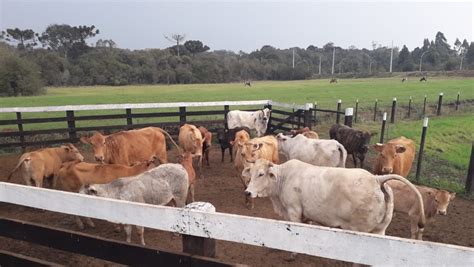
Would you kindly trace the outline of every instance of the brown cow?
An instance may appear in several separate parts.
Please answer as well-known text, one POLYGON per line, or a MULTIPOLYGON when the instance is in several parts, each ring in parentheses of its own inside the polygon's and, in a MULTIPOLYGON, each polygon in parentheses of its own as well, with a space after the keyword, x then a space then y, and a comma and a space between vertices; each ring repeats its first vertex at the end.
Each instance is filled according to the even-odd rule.
POLYGON ((52 178, 54 182, 54 177, 57 175, 62 163, 70 161, 83 161, 84 158, 73 144, 66 144, 59 147, 42 149, 31 152, 25 153, 21 156, 18 163, 8 176, 7 181, 10 180, 13 174, 18 168, 22 167, 22 175, 27 185, 34 185, 38 187, 42 187, 44 178, 52 178))
MULTIPOLYGON (((250 166, 258 159, 265 159, 270 161, 274 163, 279 163, 278 144, 277 139, 273 136, 265 136, 252 139, 244 143, 237 142, 238 146, 235 162, 239 162, 239 168, 236 168, 240 176, 245 190, 250 182, 250 177, 242 174, 243 169, 250 166), (241 165, 242 170, 239 170, 241 165)), ((254 206, 254 200, 248 196, 246 196, 246 204, 247 208, 252 209, 254 206)))
POLYGON ((308 127, 303 127, 305 128, 295 129, 291 130, 290 132, 292 136, 293 137, 294 137, 299 134, 301 134, 306 137, 312 139, 319 139, 319 135, 315 132, 313 131, 308 127))
POLYGON ((382 175, 383 174, 397 174, 406 177, 409 173, 411 169, 413 161, 415 157, 415 144, 413 140, 401 136, 401 137, 393 139, 384 144, 376 143, 374 147, 379 153, 374 165, 374 174, 382 175))
POLYGON ((208 131, 205 127, 201 126, 198 128, 202 136, 203 140, 202 152, 204 153, 203 158, 206 162, 206 165, 209 166, 209 152, 211 147, 212 141, 212 133, 208 131))
MULTIPOLYGON (((122 177, 127 177, 136 175, 144 172, 154 166, 153 162, 155 158, 151 159, 153 160, 143 162, 130 166, 119 164, 98 164, 82 162, 68 162, 62 165, 58 173, 56 181, 59 185, 57 187, 63 190, 73 192, 79 192, 82 186, 92 184, 105 184, 122 177)), ((84 226, 80 218, 76 216, 76 221, 79 228, 84 230, 84 226)), ((88 217, 86 221, 89 226, 94 227, 94 225, 88 217)))
POLYGON ((183 154, 178 156, 178 160, 179 162, 185 169, 188 174, 189 186, 189 191, 191 198, 191 202, 195 202, 195 186, 196 174, 194 169, 193 166, 192 154, 190 152, 186 152, 183 154))
MULTIPOLYGON (((393 180, 387 182, 392 189, 394 196, 394 211, 397 212, 407 214, 410 218, 411 238, 422 240, 423 228, 419 228, 418 224, 421 220, 419 213, 420 208, 416 196, 408 186, 398 181, 393 180)), ((455 198, 455 193, 450 193, 444 190, 440 190, 424 186, 416 186, 422 196, 424 207, 424 212, 427 219, 432 219, 436 214, 446 215, 449 203, 455 198)))
POLYGON ((102 163, 117 164, 121 164, 129 166, 134 163, 141 162, 148 160, 154 156, 156 156, 160 163, 167 163, 166 143, 164 133, 168 136, 172 143, 177 147, 177 145, 168 133, 160 128, 156 127, 149 127, 136 130, 123 131, 109 135, 103 135, 97 131, 90 137, 84 136, 80 138, 81 142, 92 145, 94 150, 94 156, 96 160, 102 163))
POLYGON ((185 124, 180 127, 178 139, 179 139, 179 144, 182 150, 181 153, 190 152, 193 156, 198 158, 197 162, 199 177, 201 178, 203 177, 202 172, 202 150, 204 141, 202 136, 200 132, 196 126, 189 124, 185 124))

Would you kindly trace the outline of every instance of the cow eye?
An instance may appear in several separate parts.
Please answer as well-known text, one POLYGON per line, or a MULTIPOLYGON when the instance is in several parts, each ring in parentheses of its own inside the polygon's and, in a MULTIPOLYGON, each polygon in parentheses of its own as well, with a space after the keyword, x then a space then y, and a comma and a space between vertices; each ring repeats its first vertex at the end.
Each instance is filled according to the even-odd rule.
POLYGON ((259 173, 259 175, 257 176, 261 177, 265 174, 263 173, 259 173))

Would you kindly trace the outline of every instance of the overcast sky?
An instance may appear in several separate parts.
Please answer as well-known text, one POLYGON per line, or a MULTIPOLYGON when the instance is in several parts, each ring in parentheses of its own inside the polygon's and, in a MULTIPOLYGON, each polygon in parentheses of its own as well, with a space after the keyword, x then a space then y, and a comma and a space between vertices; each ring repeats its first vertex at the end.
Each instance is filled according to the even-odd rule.
POLYGON ((265 45, 270 45, 280 48, 287 48, 296 46, 304 48, 311 44, 320 47, 331 41, 338 46, 346 47, 353 45, 359 48, 371 48, 372 41, 389 46, 392 39, 395 46, 407 45, 410 50, 421 45, 424 38, 433 39, 437 31, 443 32, 452 46, 457 37, 473 41, 474 7, 473 1, 450 2, 444 1, 343 1, 159 1, 116 1, 98 0, 46 1, 0 0, 0 30, 15 27, 23 29, 30 28, 37 32, 43 32, 49 24, 94 25, 101 31, 97 38, 114 40, 121 48, 137 49, 150 48, 164 48, 172 45, 162 36, 174 33, 186 34, 186 40, 201 40, 215 51, 221 49, 250 52, 265 45))

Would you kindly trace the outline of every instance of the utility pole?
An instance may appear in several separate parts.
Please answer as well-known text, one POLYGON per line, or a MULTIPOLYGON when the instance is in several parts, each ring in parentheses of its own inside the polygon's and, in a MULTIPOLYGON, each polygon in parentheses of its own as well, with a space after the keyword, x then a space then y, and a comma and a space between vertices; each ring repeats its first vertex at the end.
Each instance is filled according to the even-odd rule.
POLYGON ((319 56, 319 75, 321 75, 321 53, 319 56))
POLYGON ((392 69, 393 55, 393 39, 392 41, 391 51, 390 64, 390 73, 392 73, 392 69))
POLYGON ((460 67, 459 70, 462 70, 463 59, 464 57, 463 52, 465 51, 462 51, 460 55, 461 55, 460 67))
POLYGON ((333 52, 332 67, 332 74, 334 74, 334 70, 335 56, 335 47, 333 48, 333 52))
POLYGON ((420 58, 419 71, 421 74, 422 66, 422 59, 425 53, 429 52, 428 51, 424 51, 426 52, 423 52, 420 58))
POLYGON ((292 67, 294 70, 295 66, 295 48, 293 48, 293 52, 292 63, 292 67))

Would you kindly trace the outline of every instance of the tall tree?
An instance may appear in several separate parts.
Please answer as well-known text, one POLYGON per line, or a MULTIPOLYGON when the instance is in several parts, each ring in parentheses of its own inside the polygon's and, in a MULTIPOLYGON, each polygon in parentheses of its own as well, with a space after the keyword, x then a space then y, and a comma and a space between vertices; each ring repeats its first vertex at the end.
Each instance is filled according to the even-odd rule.
POLYGON ((402 71, 413 71, 414 67, 413 60, 407 47, 406 48, 405 44, 400 52, 398 60, 398 64, 400 67, 402 71))
POLYGON ((12 29, 10 28, 5 31, 7 32, 2 32, 2 38, 6 41, 8 42, 17 44, 17 48, 21 50, 31 48, 37 45, 37 36, 38 36, 33 30, 29 29, 22 30, 18 28, 17 28, 12 29))
POLYGON ((179 47, 180 47, 180 43, 185 40, 185 35, 183 34, 173 34, 170 36, 164 36, 167 40, 173 43, 176 43, 177 50, 177 54, 178 58, 180 56, 180 52, 179 47))
POLYGON ((193 58, 195 55, 195 54, 204 52, 210 50, 210 48, 206 45, 202 45, 204 44, 200 41, 198 40, 189 40, 184 43, 184 45, 188 51, 192 54, 193 58))
POLYGON ((44 47, 47 47, 64 55, 64 57, 68 57, 68 54, 72 49, 75 55, 84 53, 88 47, 85 41, 88 38, 94 37, 95 35, 99 34, 99 30, 95 28, 95 25, 89 26, 72 26, 65 24, 55 24, 48 26, 41 36, 40 41, 44 47))

